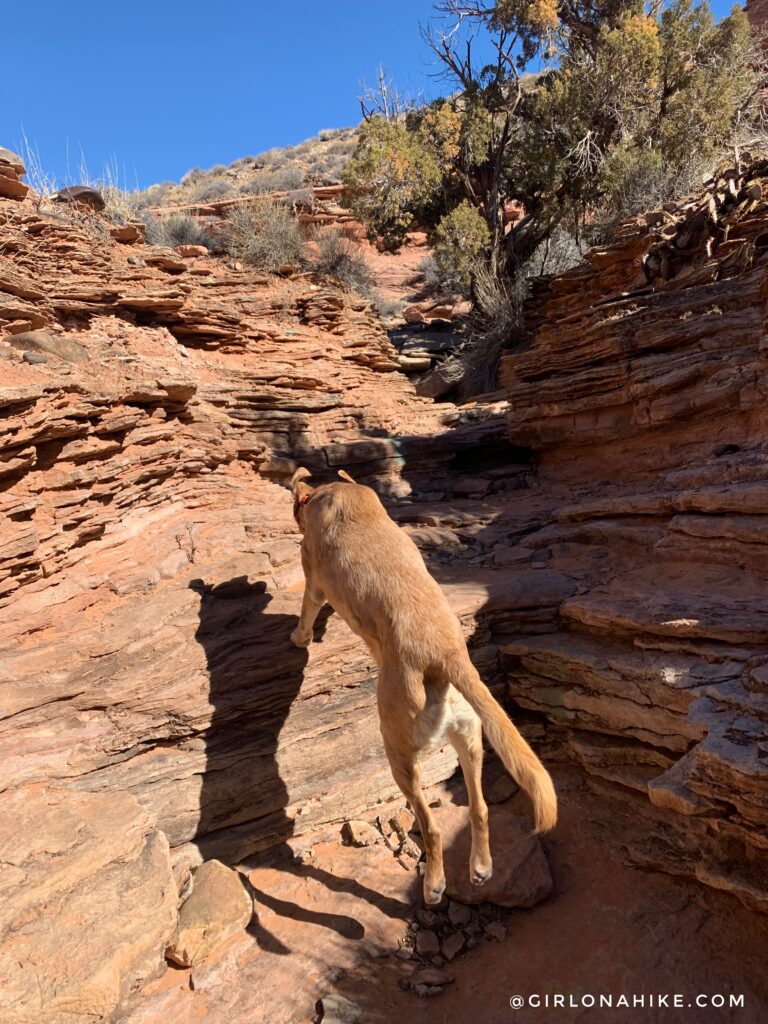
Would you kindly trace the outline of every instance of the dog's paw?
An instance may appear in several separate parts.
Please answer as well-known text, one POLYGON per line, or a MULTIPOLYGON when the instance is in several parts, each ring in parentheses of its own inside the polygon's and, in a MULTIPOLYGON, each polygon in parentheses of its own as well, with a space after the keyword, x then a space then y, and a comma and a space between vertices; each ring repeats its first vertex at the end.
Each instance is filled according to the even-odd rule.
POLYGON ((474 885, 482 885, 486 883, 491 879, 493 872, 492 861, 485 863, 480 862, 470 865, 470 873, 469 871, 470 882, 474 885))
POLYGON ((291 633, 290 638, 293 645, 299 648, 306 648, 311 644, 312 636, 310 633, 306 634, 302 633, 298 628, 291 633))
POLYGON ((423 896, 425 905, 430 906, 435 906, 440 904, 442 900, 446 885, 445 880, 435 883, 428 883, 425 878, 423 890, 423 896))

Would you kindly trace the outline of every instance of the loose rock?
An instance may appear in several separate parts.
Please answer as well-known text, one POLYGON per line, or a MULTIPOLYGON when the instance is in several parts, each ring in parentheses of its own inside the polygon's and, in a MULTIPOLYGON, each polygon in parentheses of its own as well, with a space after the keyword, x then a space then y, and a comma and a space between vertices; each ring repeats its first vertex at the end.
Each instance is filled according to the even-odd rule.
POLYGON ((217 946, 248 925, 253 914, 253 900, 247 891, 240 875, 220 862, 212 859, 201 865, 195 873, 192 893, 179 910, 178 937, 169 947, 166 956, 181 966, 192 966, 200 962, 217 946))
POLYGON ((344 823, 342 827, 342 836, 346 842, 358 847, 365 847, 373 845, 382 841, 382 836, 370 823, 363 820, 351 820, 344 823))

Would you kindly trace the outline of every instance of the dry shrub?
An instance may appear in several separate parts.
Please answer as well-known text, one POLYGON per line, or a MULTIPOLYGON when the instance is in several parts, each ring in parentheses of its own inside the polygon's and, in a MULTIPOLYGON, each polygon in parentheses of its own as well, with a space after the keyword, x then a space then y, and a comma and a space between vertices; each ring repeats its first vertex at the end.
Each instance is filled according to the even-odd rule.
POLYGON ((172 247, 179 245, 201 245, 211 250, 216 248, 216 242, 212 235, 200 222, 190 215, 182 213, 174 213, 165 218, 161 218, 149 211, 140 214, 140 218, 145 225, 145 239, 148 244, 172 247))
POLYGON ((240 191, 253 194, 290 191, 300 188, 304 183, 304 173, 298 166, 286 166, 275 169, 263 169, 256 171, 251 179, 240 187, 240 191))
POLYGON ((498 365, 502 352, 521 325, 522 309, 525 293, 525 281, 521 279, 500 279, 485 263, 476 267, 474 281, 475 306, 469 323, 469 337, 462 354, 466 367, 462 390, 465 397, 495 391, 497 384, 498 365))
POLYGON ((372 281, 371 274, 366 260, 360 247, 343 234, 338 228, 323 228, 314 233, 319 252, 313 263, 313 269, 318 276, 335 280, 350 289, 366 294, 370 289, 372 281))
POLYGON ((201 182, 193 191, 193 195, 194 201, 203 203, 210 202, 220 199, 232 194, 233 190, 231 183, 220 178, 214 178, 213 180, 201 182))
POLYGON ((227 251, 236 259, 263 270, 274 271, 285 265, 296 266, 304 261, 304 244, 295 215, 283 204, 266 198, 252 204, 235 206, 229 214, 227 222, 227 251))

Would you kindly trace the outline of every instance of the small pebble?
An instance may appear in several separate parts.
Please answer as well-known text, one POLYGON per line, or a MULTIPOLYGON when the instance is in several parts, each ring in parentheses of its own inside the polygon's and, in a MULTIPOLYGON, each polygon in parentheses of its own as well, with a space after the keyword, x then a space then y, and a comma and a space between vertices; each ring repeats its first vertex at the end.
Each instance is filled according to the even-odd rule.
POLYGON ((461 927, 467 924, 471 921, 471 908, 465 905, 452 900, 449 905, 448 914, 451 924, 457 927, 461 927))

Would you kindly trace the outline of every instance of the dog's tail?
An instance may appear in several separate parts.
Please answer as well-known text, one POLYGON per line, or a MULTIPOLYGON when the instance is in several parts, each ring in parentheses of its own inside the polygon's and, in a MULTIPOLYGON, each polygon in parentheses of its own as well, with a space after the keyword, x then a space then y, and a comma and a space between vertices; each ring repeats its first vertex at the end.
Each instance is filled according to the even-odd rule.
POLYGON ((482 681, 467 654, 462 654, 445 666, 440 676, 453 685, 470 704, 480 717, 488 738, 509 772, 528 794, 533 803, 536 832, 545 832, 553 828, 557 819, 557 799, 553 783, 548 771, 482 681))

